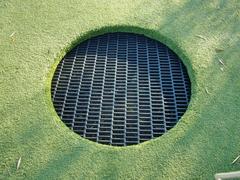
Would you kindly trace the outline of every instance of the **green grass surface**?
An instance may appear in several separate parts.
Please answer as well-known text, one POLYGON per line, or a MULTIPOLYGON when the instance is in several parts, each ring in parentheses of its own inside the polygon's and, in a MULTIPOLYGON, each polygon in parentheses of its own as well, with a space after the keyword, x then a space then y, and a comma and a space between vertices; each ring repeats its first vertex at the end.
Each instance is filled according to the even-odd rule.
POLYGON ((0 178, 47 179, 68 179, 72 178, 83 179, 206 179, 213 179, 214 173, 236 170, 240 170, 240 163, 231 164, 232 160, 240 153, 240 29, 240 0, 210 0, 200 1, 174 0, 170 1, 146 0, 122 0, 116 1, 104 0, 100 1, 94 0, 37 0, 0 0, 0 178), (177 125, 163 136, 139 145, 119 148, 101 145, 84 139, 71 131, 63 124, 54 111, 50 97, 50 84, 54 69, 69 48, 88 37, 110 31, 131 31, 141 33, 165 43, 179 55, 188 69, 192 84, 192 96, 190 105, 188 110, 177 125), (21 162, 18 170, 16 170, 16 163, 21 156, 21 162), (224 63, 220 64, 219 59, 224 63))

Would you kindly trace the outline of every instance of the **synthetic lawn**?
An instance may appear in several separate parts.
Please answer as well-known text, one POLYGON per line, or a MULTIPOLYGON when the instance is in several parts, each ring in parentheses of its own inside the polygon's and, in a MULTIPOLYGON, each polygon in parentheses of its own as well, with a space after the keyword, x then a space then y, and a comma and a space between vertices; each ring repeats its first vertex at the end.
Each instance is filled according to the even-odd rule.
POLYGON ((0 0, 0 179, 12 178, 35 179, 176 179, 213 179, 215 173, 240 170, 240 162, 230 164, 240 153, 240 45, 240 0, 207 0, 203 1, 173 0, 150 0, 120 0, 116 1, 104 0, 99 1, 87 0, 23 0, 0 0), (191 79, 192 87, 192 96, 188 110, 177 125, 163 136, 138 145, 125 147, 114 147, 98 144, 82 138, 67 128, 58 117, 52 105, 50 95, 51 78, 58 63, 68 50, 78 43, 89 37, 111 31, 136 32, 156 39, 166 44, 180 56, 187 68, 191 79), (18 171, 16 164, 21 156, 18 171))

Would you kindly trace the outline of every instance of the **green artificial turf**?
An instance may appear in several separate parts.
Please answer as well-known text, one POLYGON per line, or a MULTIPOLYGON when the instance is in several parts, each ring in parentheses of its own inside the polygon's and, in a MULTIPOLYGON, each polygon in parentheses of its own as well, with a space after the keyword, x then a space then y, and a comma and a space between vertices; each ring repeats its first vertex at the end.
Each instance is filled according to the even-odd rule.
POLYGON ((0 179, 12 178, 33 179, 166 179, 213 179, 215 173, 240 170, 240 163, 230 164, 240 153, 240 26, 240 0, 206 0, 202 1, 178 0, 110 0, 23 0, 0 0, 0 179), (187 68, 191 79, 192 87, 192 97, 188 110, 177 125, 163 136, 136 146, 120 147, 106 146, 85 140, 67 128, 57 116, 51 103, 50 92, 51 77, 57 64, 68 50, 81 41, 92 36, 112 31, 136 32, 156 39, 166 44, 180 56, 187 68), (16 163, 21 156, 20 168, 16 170, 16 163))

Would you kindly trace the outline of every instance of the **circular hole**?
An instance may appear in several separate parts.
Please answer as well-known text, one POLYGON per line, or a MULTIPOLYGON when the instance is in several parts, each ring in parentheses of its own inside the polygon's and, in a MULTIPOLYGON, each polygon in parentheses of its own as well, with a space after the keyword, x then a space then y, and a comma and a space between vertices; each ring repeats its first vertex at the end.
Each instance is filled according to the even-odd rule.
POLYGON ((190 98, 191 87, 189 78, 185 67, 176 54, 165 45, 155 40, 149 38, 145 36, 131 33, 121 33, 117 32, 102 35, 89 39, 81 43, 69 52, 58 65, 54 74, 52 81, 51 93, 54 106, 57 113, 63 122, 76 133, 85 138, 99 143, 117 146, 124 146, 137 144, 160 136, 165 133, 175 125, 186 111, 190 98))

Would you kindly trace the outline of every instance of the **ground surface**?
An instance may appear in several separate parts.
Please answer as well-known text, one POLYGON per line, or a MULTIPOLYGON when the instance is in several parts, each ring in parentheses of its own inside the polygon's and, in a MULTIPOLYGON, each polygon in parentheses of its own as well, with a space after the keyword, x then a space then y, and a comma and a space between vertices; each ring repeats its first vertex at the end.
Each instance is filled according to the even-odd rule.
POLYGON ((240 163, 231 164, 232 160, 240 153, 240 90, 240 4, 239 0, 225 1, 220 0, 192 1, 183 0, 165 1, 130 0, 108 1, 69 0, 71 1, 43 0, 36 1, 28 0, 1 0, 0 5, 0 136, 0 178, 49 179, 66 179, 70 178, 87 179, 155 179, 212 179, 215 173, 240 169, 240 163), (135 31, 157 39, 171 47, 183 60, 188 69, 192 83, 192 99, 188 110, 176 127, 161 137, 136 146, 120 148, 101 145, 83 139, 66 128, 57 116, 53 109, 50 98, 50 87, 51 77, 56 64, 72 45, 90 36, 110 31, 135 31), (16 163, 21 156, 20 168, 16 171, 16 163))

